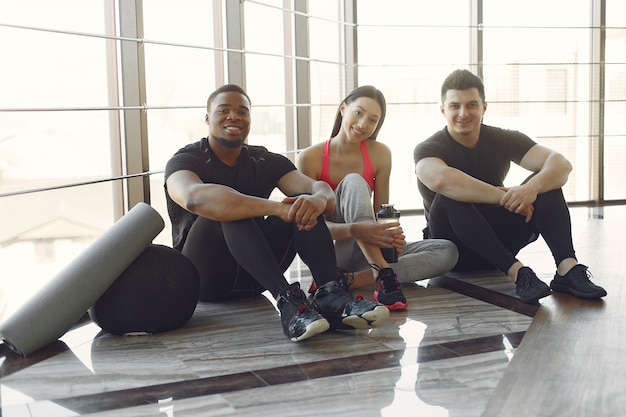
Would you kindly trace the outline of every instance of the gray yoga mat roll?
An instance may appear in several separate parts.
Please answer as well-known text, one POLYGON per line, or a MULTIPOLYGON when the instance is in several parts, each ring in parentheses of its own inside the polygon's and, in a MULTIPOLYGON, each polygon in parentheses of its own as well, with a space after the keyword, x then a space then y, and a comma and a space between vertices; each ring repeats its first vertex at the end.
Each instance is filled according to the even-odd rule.
POLYGON ((139 203, 130 210, 107 231, 90 245, 24 304, 0 325, 0 337, 8 347, 24 357, 59 338, 77 322, 118 277, 164 228, 164 220, 149 204, 139 203))

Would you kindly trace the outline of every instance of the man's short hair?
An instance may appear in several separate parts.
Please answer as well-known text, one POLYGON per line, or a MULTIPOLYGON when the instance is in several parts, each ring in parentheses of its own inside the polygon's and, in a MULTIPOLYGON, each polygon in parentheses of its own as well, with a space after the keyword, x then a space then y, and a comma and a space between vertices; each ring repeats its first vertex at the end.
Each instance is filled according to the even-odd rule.
POLYGON ((468 70, 464 69, 459 69, 452 72, 444 81, 441 88, 441 102, 444 103, 448 90, 466 90, 472 88, 477 88, 482 101, 485 102, 485 98, 484 85, 480 77, 477 76, 468 70))
POLYGON ((238 85, 234 84, 227 84, 218 88, 212 93, 209 96, 207 102, 207 112, 209 112, 211 104, 215 97, 220 94, 226 92, 236 92, 241 94, 246 97, 251 105, 251 100, 244 89, 238 85))

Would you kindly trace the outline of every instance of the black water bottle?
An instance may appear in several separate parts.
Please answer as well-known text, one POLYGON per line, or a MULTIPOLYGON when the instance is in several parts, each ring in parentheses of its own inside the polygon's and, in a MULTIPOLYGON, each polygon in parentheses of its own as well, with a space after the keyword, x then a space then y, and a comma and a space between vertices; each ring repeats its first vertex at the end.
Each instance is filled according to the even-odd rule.
MULTIPOLYGON (((381 223, 398 222, 400 217, 400 212, 394 208, 394 204, 382 204, 377 214, 378 222, 381 223)), ((381 251, 385 259, 389 263, 396 263, 398 259, 398 254, 395 248, 381 248, 381 251)))

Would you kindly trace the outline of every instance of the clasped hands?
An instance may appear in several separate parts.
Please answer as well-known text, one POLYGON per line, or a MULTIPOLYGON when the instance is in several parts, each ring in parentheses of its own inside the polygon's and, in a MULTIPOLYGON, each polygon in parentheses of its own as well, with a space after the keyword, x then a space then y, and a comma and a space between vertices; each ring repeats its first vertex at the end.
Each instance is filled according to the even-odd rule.
POLYGON ((509 211, 524 216, 526 223, 530 222, 534 212, 534 208, 533 204, 537 198, 537 193, 530 187, 523 185, 519 186, 509 187, 498 187, 499 189, 504 191, 505 193, 502 197, 499 204, 509 211))
POLYGON ((282 200, 282 202, 286 209, 284 213, 281 217, 284 221, 291 222, 295 222, 299 230, 307 231, 312 229, 317 223, 317 218, 325 212, 327 203, 325 199, 315 195, 303 194, 293 197, 287 197, 282 200))

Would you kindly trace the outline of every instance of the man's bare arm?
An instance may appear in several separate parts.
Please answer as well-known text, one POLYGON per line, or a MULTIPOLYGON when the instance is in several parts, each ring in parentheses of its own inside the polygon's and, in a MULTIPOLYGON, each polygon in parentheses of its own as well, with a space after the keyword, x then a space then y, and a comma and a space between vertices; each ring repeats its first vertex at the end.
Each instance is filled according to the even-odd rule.
POLYGON ((281 202, 245 195, 229 187, 217 184, 205 184, 193 171, 181 170, 170 175, 167 180, 167 190, 170 196, 176 203, 189 212, 217 221, 232 221, 263 216, 278 216, 287 222, 290 205, 281 202))
POLYGON ((416 174, 421 182, 434 192, 440 194, 457 201, 472 203, 494 204, 498 204, 505 192, 497 187, 477 179, 455 168, 448 166, 441 158, 429 157, 416 162, 416 174))

